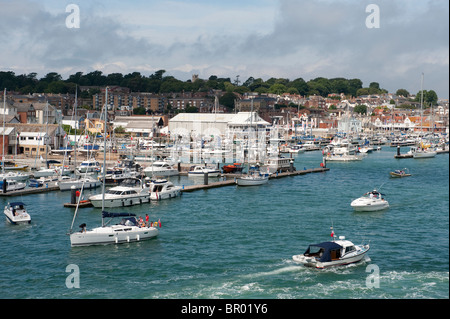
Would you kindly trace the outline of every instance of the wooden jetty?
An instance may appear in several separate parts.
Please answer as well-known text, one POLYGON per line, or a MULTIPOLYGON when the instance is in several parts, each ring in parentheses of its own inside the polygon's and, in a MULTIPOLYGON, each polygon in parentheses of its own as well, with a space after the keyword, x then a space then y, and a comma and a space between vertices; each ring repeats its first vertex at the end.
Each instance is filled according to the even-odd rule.
POLYGON ((20 190, 16 190, 5 192, 7 193, 0 192, 0 196, 5 197, 20 196, 32 194, 49 192, 54 191, 60 190, 58 186, 50 186, 46 187, 44 186, 45 187, 31 188, 27 188, 20 190))
MULTIPOLYGON (((182 192, 192 192, 198 190, 204 190, 209 189, 226 186, 236 185, 235 178, 242 175, 236 174, 224 174, 225 180, 203 184, 183 186, 182 192)), ((329 168, 324 168, 319 168, 309 169, 297 171, 277 173, 270 175, 269 179, 274 179, 286 177, 291 176, 303 175, 307 174, 312 173, 324 172, 329 170, 329 168)))

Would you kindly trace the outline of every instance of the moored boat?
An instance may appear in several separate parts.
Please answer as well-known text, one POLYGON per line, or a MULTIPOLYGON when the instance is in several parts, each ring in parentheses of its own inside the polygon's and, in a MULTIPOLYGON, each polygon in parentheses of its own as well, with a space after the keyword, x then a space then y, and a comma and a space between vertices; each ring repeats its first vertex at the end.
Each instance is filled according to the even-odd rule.
POLYGON ((188 176, 192 177, 199 176, 204 176, 205 173, 208 173, 208 176, 211 177, 218 177, 221 175, 221 171, 212 167, 204 166, 196 165, 198 166, 193 166, 188 172, 188 176))

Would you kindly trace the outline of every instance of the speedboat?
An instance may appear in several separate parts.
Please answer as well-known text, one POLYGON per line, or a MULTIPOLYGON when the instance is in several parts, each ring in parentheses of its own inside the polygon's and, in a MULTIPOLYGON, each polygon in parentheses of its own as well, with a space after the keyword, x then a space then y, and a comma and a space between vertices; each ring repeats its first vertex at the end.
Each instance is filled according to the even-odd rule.
POLYGON ((389 207, 389 203, 383 198, 384 194, 381 193, 376 190, 366 193, 359 198, 358 198, 351 202, 351 207, 353 207, 355 211, 376 211, 386 209, 389 207))
POLYGON ((188 176, 204 176, 205 173, 208 173, 208 176, 211 177, 218 177, 221 175, 221 171, 212 167, 203 166, 197 165, 198 166, 191 167, 191 168, 188 172, 188 176))
POLYGON ((5 206, 4 211, 5 216, 7 221, 12 224, 18 224, 31 223, 31 218, 27 211, 25 207, 26 205, 22 202, 12 202, 5 206))
POLYGON ((150 194, 149 189, 140 179, 136 178, 128 178, 123 183, 118 186, 113 187, 108 190, 103 194, 99 194, 95 195, 89 197, 89 201, 91 202, 93 206, 98 208, 102 206, 102 200, 104 195, 104 207, 122 207, 127 206, 138 205, 144 203, 150 203, 150 194))
POLYGON ((70 234, 71 247, 78 246, 101 245, 111 244, 115 244, 131 242, 136 242, 151 239, 157 236, 159 232, 156 226, 152 226, 139 223, 134 214, 128 213, 111 213, 104 211, 102 213, 102 226, 94 228, 90 230, 86 230, 86 224, 84 223, 80 225, 80 231, 71 233, 70 234), (118 217, 122 217, 121 222, 115 225, 108 225, 111 220, 118 217), (110 220, 105 223, 103 222, 104 218, 110 218, 110 220))
POLYGON ((147 177, 160 176, 166 177, 167 176, 172 176, 179 175, 179 171, 169 163, 165 161, 154 161, 151 166, 146 167, 143 171, 147 177))
POLYGON ((354 245, 351 241, 345 239, 345 236, 340 236, 337 240, 333 231, 331 234, 333 241, 328 241, 316 244, 310 244, 304 254, 296 255, 292 257, 294 261, 308 267, 312 267, 320 269, 334 266, 338 266, 356 263, 362 260, 370 248, 369 244, 354 245))
POLYGON ((392 172, 390 172, 390 176, 393 177, 397 177, 401 178, 402 177, 407 177, 412 175, 410 174, 409 174, 406 168, 402 170, 400 169, 396 170, 392 172))
POLYGON ((182 188, 181 186, 176 186, 171 182, 166 179, 159 179, 157 180, 152 180, 149 185, 150 191, 150 196, 151 200, 159 200, 173 198, 179 196, 180 196, 182 188))

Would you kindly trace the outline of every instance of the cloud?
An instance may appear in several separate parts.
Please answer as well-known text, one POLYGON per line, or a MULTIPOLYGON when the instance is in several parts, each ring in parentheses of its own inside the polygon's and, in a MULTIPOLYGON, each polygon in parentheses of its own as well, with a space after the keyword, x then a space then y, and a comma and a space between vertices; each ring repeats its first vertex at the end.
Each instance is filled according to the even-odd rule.
POLYGON ((36 1, 28 0, 0 0, 0 40, 8 50, 0 56, 0 69, 18 72, 37 72, 42 76, 51 71, 60 72, 64 77, 79 71, 88 72, 98 69, 106 74, 114 72, 126 73, 137 71, 147 75, 163 68, 169 74, 186 81, 194 72, 204 79, 212 75, 234 78, 238 75, 244 81, 251 76, 258 78, 282 77, 292 79, 302 77, 307 80, 319 77, 360 78, 367 87, 371 81, 379 82, 382 87, 392 91, 402 87, 415 94, 420 88, 420 75, 424 71, 426 88, 435 89, 439 96, 448 98, 449 36, 448 2, 443 0, 421 1, 395 0, 376 0, 380 10, 380 29, 368 29, 364 23, 368 15, 364 8, 373 1, 332 0, 298 1, 294 0, 232 1, 222 4, 204 0, 188 1, 135 1, 131 7, 122 1, 115 0, 94 2, 78 0, 81 12, 81 29, 68 29, 65 25, 65 4, 57 0, 36 1))

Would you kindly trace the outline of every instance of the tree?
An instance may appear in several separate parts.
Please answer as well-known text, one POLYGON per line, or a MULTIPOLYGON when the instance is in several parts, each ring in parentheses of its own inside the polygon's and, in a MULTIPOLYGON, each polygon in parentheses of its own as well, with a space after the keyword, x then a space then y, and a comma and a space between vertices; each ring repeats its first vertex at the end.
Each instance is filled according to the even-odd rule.
POLYGON ((435 91, 433 90, 429 90, 424 97, 424 99, 428 104, 432 105, 436 105, 437 103, 438 97, 435 91))
POLYGON ((234 110, 235 106, 235 101, 236 97, 234 93, 230 92, 228 92, 223 95, 223 96, 219 98, 219 103, 224 106, 230 111, 234 110))
POLYGON ((396 91, 396 95, 398 96, 402 96, 405 97, 405 98, 409 96, 411 94, 405 89, 399 89, 396 91))
POLYGON ((367 106, 365 105, 356 105, 354 108, 354 112, 357 113, 362 114, 366 114, 367 112, 367 106))

